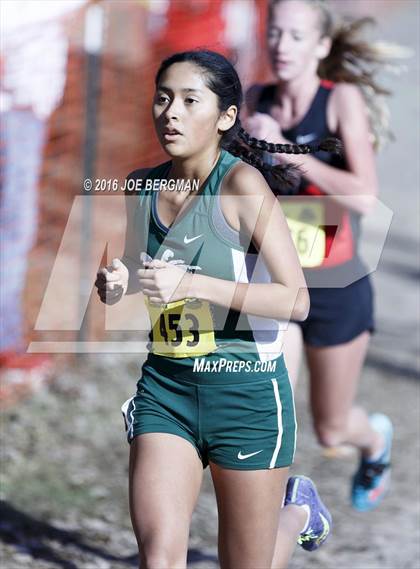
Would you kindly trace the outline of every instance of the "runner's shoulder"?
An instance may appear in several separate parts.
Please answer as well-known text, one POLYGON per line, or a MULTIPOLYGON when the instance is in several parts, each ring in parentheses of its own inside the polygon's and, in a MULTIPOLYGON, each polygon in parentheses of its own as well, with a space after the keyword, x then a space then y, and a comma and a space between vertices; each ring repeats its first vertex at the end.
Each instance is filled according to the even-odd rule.
POLYGON ((354 122, 358 120, 358 117, 366 114, 367 110, 366 103, 362 92, 359 86, 353 84, 341 82, 335 85, 331 95, 328 107, 328 114, 331 131, 336 132, 339 128, 345 124, 351 127, 354 122))
POLYGON ((256 195, 260 194, 264 196, 267 192, 271 193, 263 175, 258 169, 248 164, 241 160, 226 174, 223 184, 223 194, 242 196, 256 195))
POLYGON ((363 94, 361 88, 357 85, 354 84, 341 82, 334 85, 331 95, 331 102, 338 108, 346 107, 357 104, 355 105, 365 104, 363 94))

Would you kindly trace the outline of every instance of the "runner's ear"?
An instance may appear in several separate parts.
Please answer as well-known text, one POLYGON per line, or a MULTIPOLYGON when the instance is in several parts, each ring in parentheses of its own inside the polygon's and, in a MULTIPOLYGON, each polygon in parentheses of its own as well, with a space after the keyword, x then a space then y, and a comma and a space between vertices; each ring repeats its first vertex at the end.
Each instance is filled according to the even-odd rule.
POLYGON ((218 130, 225 132, 234 126, 238 112, 236 105, 231 105, 228 109, 222 112, 217 124, 218 130))
POLYGON ((329 54, 332 46, 332 41, 330 37, 325 36, 320 39, 320 40, 315 50, 315 52, 319 60, 325 59, 329 54))

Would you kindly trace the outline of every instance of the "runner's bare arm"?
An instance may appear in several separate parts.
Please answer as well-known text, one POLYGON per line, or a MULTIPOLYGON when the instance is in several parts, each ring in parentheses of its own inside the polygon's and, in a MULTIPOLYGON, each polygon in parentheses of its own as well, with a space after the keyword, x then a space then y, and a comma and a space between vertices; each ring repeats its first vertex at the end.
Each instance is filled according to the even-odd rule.
POLYGON ((348 170, 342 170, 326 164, 310 155, 292 155, 278 154, 281 158, 301 166, 306 178, 326 193, 334 196, 334 200, 349 208, 362 214, 368 213, 374 205, 378 190, 374 153, 371 138, 365 102, 359 88, 349 84, 338 84, 330 97, 328 112, 329 125, 332 131, 337 133, 343 144, 348 170), (353 200, 349 200, 349 196, 354 196, 353 200))
POLYGON ((309 310, 309 298, 304 277, 285 217, 279 204, 263 177, 256 169, 246 164, 242 164, 233 170, 224 190, 235 198, 228 197, 229 206, 221 205, 228 221, 234 228, 250 235, 255 246, 262 256, 272 279, 272 283, 257 284, 238 283, 201 275, 186 275, 186 285, 190 287, 188 295, 254 315, 278 319, 288 319, 305 320, 309 310))

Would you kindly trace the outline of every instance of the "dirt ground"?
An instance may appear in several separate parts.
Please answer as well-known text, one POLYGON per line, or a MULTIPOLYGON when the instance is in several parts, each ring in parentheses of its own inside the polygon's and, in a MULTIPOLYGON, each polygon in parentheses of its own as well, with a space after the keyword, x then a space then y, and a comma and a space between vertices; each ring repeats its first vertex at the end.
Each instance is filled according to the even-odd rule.
MULTIPOLYGON (((131 394, 139 369, 132 357, 113 356, 99 356, 89 362, 78 362, 62 373, 51 386, 20 406, 5 413, 2 426, 2 520, 0 527, 2 568, 7 569, 51 569, 61 567, 71 569, 122 569, 136 566, 136 546, 129 519, 127 499, 127 466, 128 446, 125 441, 119 406, 131 394)), ((330 540, 319 552, 310 554, 298 548, 290 568, 409 569, 419 568, 419 428, 419 385, 417 381, 389 374, 368 364, 359 399, 369 401, 369 406, 390 414, 395 424, 394 470, 392 491, 378 510, 368 514, 355 513, 348 505, 349 479, 358 459, 353 453, 337 459, 323 456, 313 437, 306 408, 306 380, 303 376, 297 398, 300 431, 299 444, 294 471, 304 473, 314 478, 334 517, 334 533, 330 540)), ((192 521, 189 558, 189 568, 217 568, 217 511, 209 473, 207 468, 200 498, 192 521)))

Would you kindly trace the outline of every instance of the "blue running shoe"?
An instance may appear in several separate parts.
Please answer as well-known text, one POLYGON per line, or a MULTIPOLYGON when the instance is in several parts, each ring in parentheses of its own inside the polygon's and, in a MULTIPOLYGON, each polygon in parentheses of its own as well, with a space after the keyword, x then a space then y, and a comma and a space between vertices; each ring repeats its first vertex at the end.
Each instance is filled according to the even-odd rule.
POLYGON ((377 507, 389 490, 391 478, 391 453, 393 433, 393 427, 391 421, 386 415, 380 414, 374 414, 369 417, 370 424, 374 429, 382 434, 385 440, 385 447, 381 456, 376 460, 369 460, 362 457, 359 467, 353 478, 351 498, 353 508, 361 512, 369 511, 377 507))
POLYGON ((302 548, 308 551, 312 551, 318 549, 325 541, 330 533, 332 525, 332 518, 330 513, 321 500, 316 489, 315 485, 312 480, 304 476, 294 476, 289 478, 287 485, 284 505, 296 505, 305 507, 309 512, 309 519, 305 529, 299 536, 298 541, 302 548))

